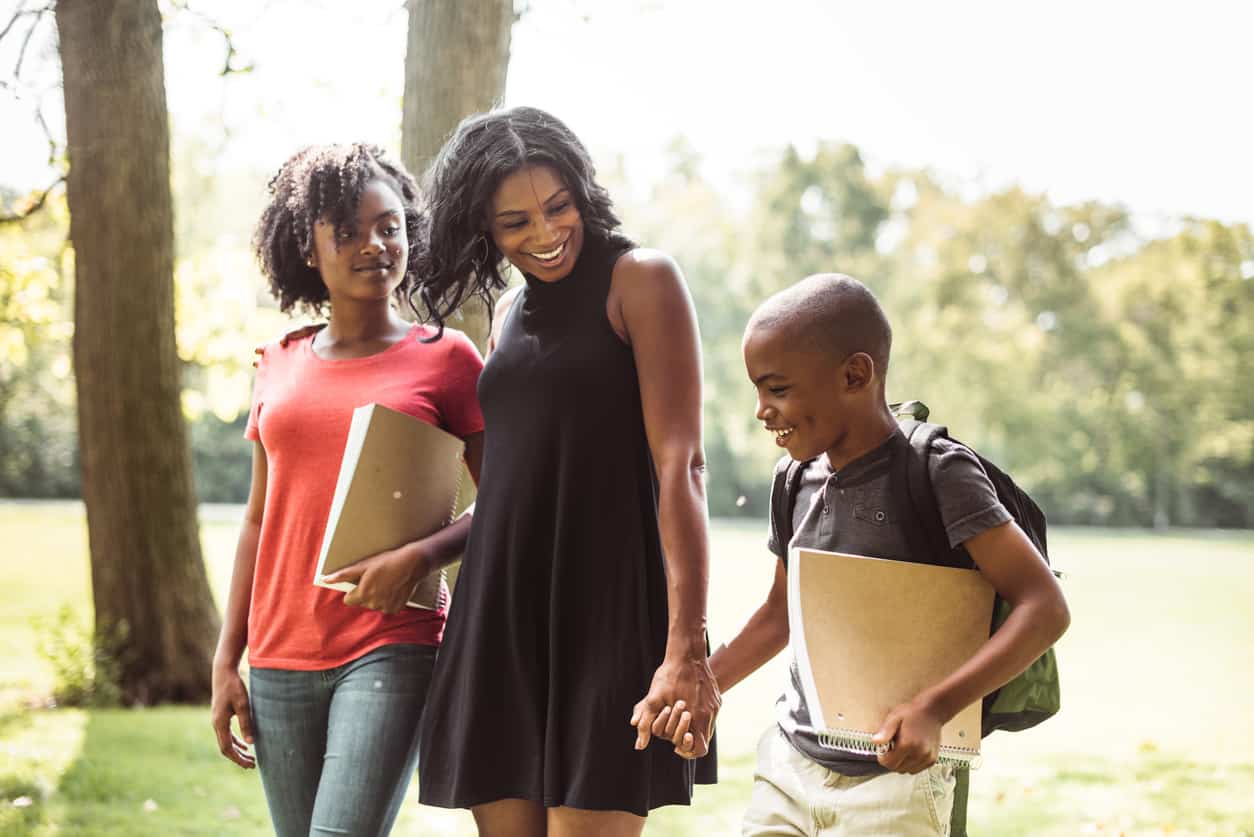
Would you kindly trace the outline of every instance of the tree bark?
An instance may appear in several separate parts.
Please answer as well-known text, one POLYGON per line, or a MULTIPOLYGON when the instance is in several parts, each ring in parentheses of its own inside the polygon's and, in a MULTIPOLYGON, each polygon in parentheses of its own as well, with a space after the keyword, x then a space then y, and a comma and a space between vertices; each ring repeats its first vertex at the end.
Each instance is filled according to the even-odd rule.
POLYGON ((210 592, 199 541, 190 454, 181 407, 181 370, 175 342, 173 284, 174 252, 168 123, 164 84, 161 19, 156 0, 57 0, 56 13, 63 72, 69 171, 67 187, 76 278, 73 351, 77 393, 84 499, 87 511, 97 636, 125 635, 116 651, 125 701, 144 704, 203 701, 210 695, 210 665, 220 621, 210 592))
MULTIPOLYGON (((513 0, 408 0, 409 18, 403 105, 402 160, 409 170, 420 177, 460 121, 468 115, 488 110, 501 102, 504 96, 509 56, 511 30, 514 19, 513 0)), ((460 320, 449 324, 467 333, 483 351, 488 337, 487 311, 474 301, 463 308, 460 320)))

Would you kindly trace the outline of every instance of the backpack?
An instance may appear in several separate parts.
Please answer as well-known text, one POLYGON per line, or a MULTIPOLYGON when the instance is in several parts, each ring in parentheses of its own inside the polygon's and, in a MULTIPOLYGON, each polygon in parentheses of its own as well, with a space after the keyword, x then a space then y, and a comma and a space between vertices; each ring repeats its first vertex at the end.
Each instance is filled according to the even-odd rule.
MULTIPOLYGON (((946 427, 925 422, 930 412, 924 403, 913 401, 889 406, 899 420, 900 431, 890 466, 890 493, 896 498, 899 515, 913 556, 925 563, 963 568, 976 567, 963 546, 950 548, 931 482, 928 466, 932 443, 938 438, 950 438, 946 427)), ((982 700, 982 738, 997 730, 1019 731, 1036 725, 1057 713, 1060 707, 1060 688, 1056 658, 1052 646, 1023 672, 982 700)), ((1040 507, 1001 469, 965 444, 986 471, 1000 501, 1047 562, 1046 519, 1040 507)), ((805 463, 784 456, 776 466, 771 501, 772 523, 780 543, 786 548, 793 535, 793 512, 805 463)), ((965 835, 969 768, 958 770, 950 834, 959 837, 965 835)), ((990 634, 1000 627, 1011 611, 1009 603, 996 595, 990 634)))

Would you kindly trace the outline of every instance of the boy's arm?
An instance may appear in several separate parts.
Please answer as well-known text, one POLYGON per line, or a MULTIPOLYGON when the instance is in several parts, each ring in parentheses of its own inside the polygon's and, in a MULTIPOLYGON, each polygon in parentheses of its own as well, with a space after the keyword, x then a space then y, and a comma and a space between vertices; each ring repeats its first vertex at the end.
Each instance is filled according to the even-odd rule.
POLYGON ((725 692, 769 661, 787 645, 789 638, 789 628, 787 606, 787 586, 785 565, 782 559, 777 560, 774 581, 765 601, 750 618, 737 635, 713 654, 709 661, 720 692, 725 692))
MULTIPOLYGON (((765 601, 755 612, 734 638, 716 650, 710 658, 710 664, 719 692, 723 693, 744 679, 770 660, 788 644, 789 636, 786 569, 783 559, 778 559, 773 583, 765 601)), ((690 716, 683 701, 677 701, 675 705, 663 707, 652 727, 652 733, 675 744, 677 754, 686 757, 694 756, 692 736, 688 732, 690 725, 690 716)))
POLYGON ((972 657, 947 678, 920 693, 914 699, 891 710, 872 741, 877 744, 895 743, 893 749, 878 757, 881 764, 896 772, 917 773, 934 763, 938 755, 940 728, 962 709, 1013 679, 1058 640, 1070 623, 1069 611, 1058 583, 1041 555, 1014 521, 992 527, 963 543, 982 574, 1013 608, 1005 622, 972 657))

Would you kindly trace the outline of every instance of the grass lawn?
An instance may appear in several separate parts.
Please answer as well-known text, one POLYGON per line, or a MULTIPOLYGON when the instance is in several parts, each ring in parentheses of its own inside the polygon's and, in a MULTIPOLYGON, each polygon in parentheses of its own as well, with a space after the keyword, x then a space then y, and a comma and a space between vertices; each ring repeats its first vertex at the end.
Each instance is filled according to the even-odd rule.
MULTIPOLYGON (((1064 712, 1035 731, 995 735, 984 742, 984 766, 972 775, 971 833, 983 835, 1254 835, 1254 670, 1249 649, 1254 623, 1254 533, 1179 532, 1167 535, 1091 530, 1058 530, 1053 536, 1054 563, 1065 571, 1074 624, 1058 650, 1064 685, 1064 712)), ((35 708, 51 688, 51 672, 35 652, 34 617, 51 618, 64 603, 90 617, 85 525, 78 503, 0 503, 0 575, 6 582, 0 590, 0 835, 264 835, 270 832, 257 774, 236 769, 217 754, 205 707, 84 711, 35 708)), ((726 696, 719 727, 721 783, 698 791, 694 807, 664 809, 650 817, 651 835, 734 835, 750 790, 755 739, 769 725, 786 664, 783 655, 726 696)), ((764 595, 773 567, 762 543, 765 524, 715 523, 710 630, 716 644, 734 631, 764 595)), ((225 590, 239 509, 206 506, 201 533, 216 592, 225 590)), ((414 787, 394 834, 474 834, 468 814, 418 807, 414 787)))

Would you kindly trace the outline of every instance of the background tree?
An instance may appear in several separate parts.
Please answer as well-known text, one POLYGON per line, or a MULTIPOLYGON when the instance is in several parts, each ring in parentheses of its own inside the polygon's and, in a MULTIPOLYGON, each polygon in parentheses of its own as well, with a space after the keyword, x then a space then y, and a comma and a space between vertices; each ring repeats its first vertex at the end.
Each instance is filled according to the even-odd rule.
POLYGON ((161 19, 156 0, 59 0, 55 8, 63 75, 69 169, 68 192, 76 281, 73 353, 77 387, 83 496, 87 509, 97 636, 126 636, 118 652, 122 691, 129 702, 201 701, 210 694, 209 668, 219 621, 209 589, 199 542, 190 456, 180 402, 180 365, 175 343, 173 214, 170 187, 168 118, 164 86, 161 19))
MULTIPOLYGON (((461 0, 452 3, 441 0, 408 0, 409 19, 405 69, 401 156, 406 168, 420 177, 454 128, 464 117, 490 109, 504 98, 514 12, 512 0, 461 0)), ((467 304, 457 325, 483 349, 488 335, 488 314, 476 301, 467 304)))

